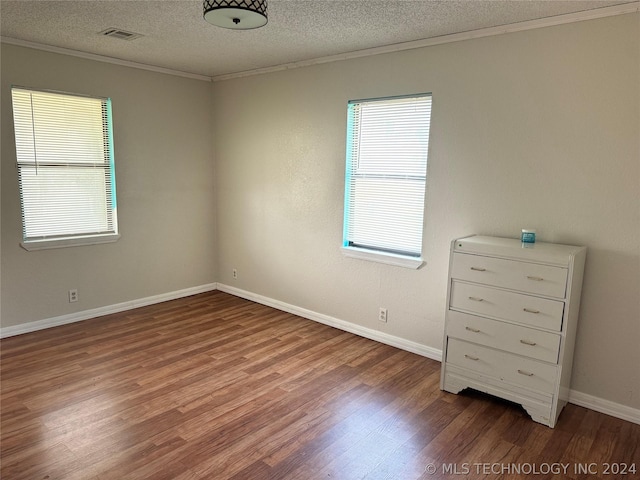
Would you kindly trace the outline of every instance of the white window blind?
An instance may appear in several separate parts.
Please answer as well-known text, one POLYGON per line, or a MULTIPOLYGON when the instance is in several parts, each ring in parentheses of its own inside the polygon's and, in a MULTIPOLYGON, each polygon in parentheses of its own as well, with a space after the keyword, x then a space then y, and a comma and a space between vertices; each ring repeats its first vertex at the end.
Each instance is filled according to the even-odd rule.
POLYGON ((354 247, 411 257, 420 257, 422 251, 423 221, 431 106, 431 94, 419 96, 348 102, 347 158, 345 204, 344 247, 354 247))
POLYGON ((13 87, 12 95, 17 159, 23 223, 23 239, 24 243, 53 241, 81 237, 94 237, 117 234, 117 225, 114 164, 111 129, 111 105, 109 99, 96 98, 13 87))

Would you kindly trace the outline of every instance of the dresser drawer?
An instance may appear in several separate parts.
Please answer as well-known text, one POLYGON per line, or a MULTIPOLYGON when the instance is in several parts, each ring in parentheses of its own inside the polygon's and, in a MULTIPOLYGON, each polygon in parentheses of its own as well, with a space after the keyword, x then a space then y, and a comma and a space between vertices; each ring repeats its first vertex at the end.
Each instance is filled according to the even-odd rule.
POLYGON ((454 310, 461 310, 469 313, 516 322, 537 327, 560 331, 562 326, 562 319, 564 308, 564 302, 510 292, 494 288, 456 281, 452 281, 451 290, 450 308, 454 310))
POLYGON ((558 359, 561 335, 517 325, 509 324, 500 321, 449 310, 449 318, 446 332, 448 336, 503 350, 513 353, 552 363, 556 363, 558 359))
POLYGON ((453 365, 493 377, 509 383, 527 388, 531 390, 547 393, 554 393, 556 386, 557 370, 556 366, 485 347, 452 338, 448 338, 448 342, 446 362, 453 365))
POLYGON ((539 295, 549 296, 562 299, 565 297, 567 280, 567 269, 563 268, 489 257, 454 252, 451 273, 452 278, 506 288, 539 295))

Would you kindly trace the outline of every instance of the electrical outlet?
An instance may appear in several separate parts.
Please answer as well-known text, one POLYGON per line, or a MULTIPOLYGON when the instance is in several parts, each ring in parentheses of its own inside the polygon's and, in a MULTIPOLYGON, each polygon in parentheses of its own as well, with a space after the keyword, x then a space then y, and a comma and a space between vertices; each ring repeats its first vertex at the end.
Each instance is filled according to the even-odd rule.
POLYGON ((379 321, 386 323, 387 321, 387 309, 385 308, 380 307, 379 312, 379 318, 378 316, 379 321))
POLYGON ((68 295, 69 303, 73 303, 78 301, 78 290, 76 289, 72 289, 68 291, 68 295))
POLYGON ((234 280, 238 278, 238 274, 237 269, 234 268, 232 272, 234 280))

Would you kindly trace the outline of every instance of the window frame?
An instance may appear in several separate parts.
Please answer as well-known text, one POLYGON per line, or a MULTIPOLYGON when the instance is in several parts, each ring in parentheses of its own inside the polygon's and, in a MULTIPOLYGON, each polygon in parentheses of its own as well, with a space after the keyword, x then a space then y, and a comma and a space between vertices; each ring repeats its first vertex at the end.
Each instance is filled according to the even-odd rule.
MULTIPOLYGON (((426 198, 427 166, 428 162, 431 118, 433 96, 431 92, 387 97, 352 100, 348 102, 346 152, 345 188, 343 219, 343 239, 341 249, 344 256, 355 258, 407 268, 417 269, 424 265, 424 261, 422 257, 424 248, 424 229, 426 198), (354 154, 353 138, 356 133, 360 139, 361 130, 354 133, 354 129, 359 129, 358 121, 353 118, 351 113, 352 105, 371 104, 385 102, 391 104, 412 99, 422 102, 428 97, 428 120, 426 128, 426 138, 421 139, 426 143, 426 151, 424 155, 424 176, 420 175, 422 191, 421 196, 422 202, 420 228, 420 251, 418 255, 396 251, 389 249, 354 244, 349 238, 349 226, 352 210, 350 204, 352 200, 351 192, 354 173, 352 166, 355 157, 360 161, 360 151, 354 154)), ((385 179, 401 178, 402 176, 384 173, 385 179)))
MULTIPOLYGON (((120 237, 118 230, 117 205, 111 100, 110 98, 28 87, 11 85, 12 103, 12 119, 14 123, 14 134, 22 226, 22 241, 19 245, 28 251, 86 245, 92 245, 116 242, 120 237), (101 169, 105 173, 93 179, 102 178, 99 184, 105 187, 98 190, 104 193, 104 229, 92 231, 79 227, 74 232, 62 227, 56 232, 31 235, 27 232, 33 228, 33 224, 29 224, 25 210, 33 200, 34 196, 43 194, 36 184, 29 185, 28 177, 41 168, 47 170, 52 174, 65 178, 65 169, 69 170, 69 179, 74 169, 78 172, 80 168, 101 169), (78 99, 89 99, 100 102, 102 131, 100 144, 94 143, 89 144, 101 152, 99 162, 77 158, 84 157, 82 147, 75 151, 75 160, 70 157, 65 160, 47 160, 47 155, 57 146, 68 147, 62 143, 56 144, 56 140, 38 145, 44 137, 53 130, 45 130, 45 134, 38 138, 36 131, 38 119, 34 111, 34 103, 30 104, 31 119, 26 121, 16 112, 26 105, 17 105, 16 98, 26 93, 30 94, 30 101, 33 102, 33 94, 40 94, 78 99), (37 146, 47 151, 39 162, 37 146), (33 144, 33 152, 23 145, 25 139, 33 144), (25 128, 32 131, 25 134, 23 130, 25 128), (35 185, 36 191, 29 191, 35 185)), ((76 191, 66 190, 62 188, 45 190, 44 194, 61 193, 68 196, 76 191)), ((69 147, 71 152, 78 147, 78 143, 88 138, 81 136, 71 139, 77 142, 69 147)), ((63 201, 66 208, 74 207, 73 202, 63 201)), ((40 220, 48 221, 46 213, 42 213, 40 220)), ((97 126, 98 117, 90 117, 97 126)), ((41 118, 47 122, 46 113, 41 118)), ((85 187, 85 193, 92 190, 85 187)), ((98 141, 92 137, 93 143, 98 141)), ((98 191, 94 186, 94 194, 98 191)), ((62 219, 58 215, 57 222, 62 219)), ((96 198, 101 198, 101 192, 96 198)), ((57 220, 51 217, 52 222, 57 220)))

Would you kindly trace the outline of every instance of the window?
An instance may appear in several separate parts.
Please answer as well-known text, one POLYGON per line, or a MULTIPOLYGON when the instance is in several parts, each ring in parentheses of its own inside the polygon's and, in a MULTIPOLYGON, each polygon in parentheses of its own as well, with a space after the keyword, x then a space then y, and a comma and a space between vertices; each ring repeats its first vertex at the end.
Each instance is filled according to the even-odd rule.
POLYGON ((12 94, 17 160, 23 227, 23 247, 28 250, 110 242, 118 239, 114 164, 111 125, 111 99, 98 98, 13 87, 12 94))
POLYGON ((409 267, 418 268, 421 264, 424 206, 431 108, 431 94, 412 96, 348 102, 348 115, 343 251, 346 255, 409 267))

